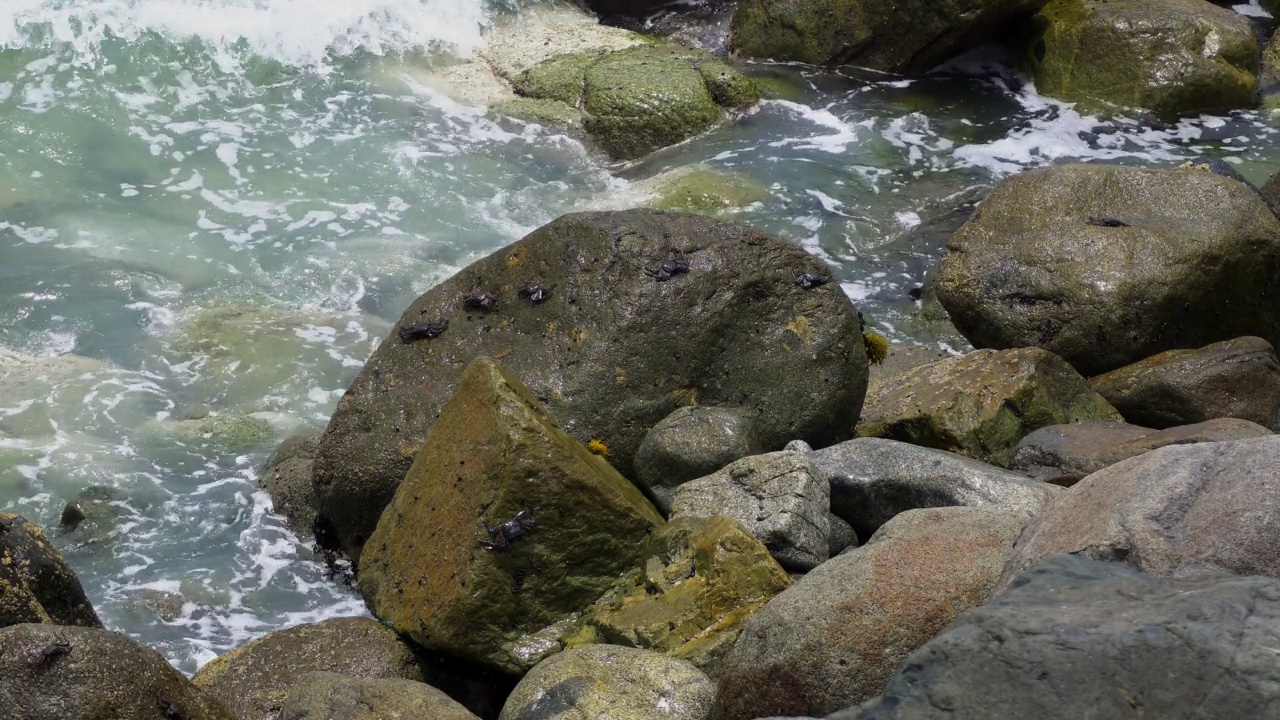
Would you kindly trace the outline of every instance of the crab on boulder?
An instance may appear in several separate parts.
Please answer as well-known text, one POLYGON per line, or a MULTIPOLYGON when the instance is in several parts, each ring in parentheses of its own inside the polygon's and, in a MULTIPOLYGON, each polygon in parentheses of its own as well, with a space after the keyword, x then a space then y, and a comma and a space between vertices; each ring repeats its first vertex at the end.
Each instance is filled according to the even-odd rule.
MULTIPOLYGON (((832 270, 799 247, 750 227, 697 215, 641 210, 569 214, 479 261, 417 299, 403 314, 400 328, 430 317, 450 320, 449 330, 427 341, 382 343, 341 399, 320 442, 313 477, 319 514, 332 525, 338 543, 355 560, 455 389, 467 363, 479 356, 499 358, 503 367, 515 373, 570 437, 583 444, 595 439, 609 450, 608 462, 626 477, 634 476, 634 454, 649 430, 682 405, 730 407, 751 420, 761 451, 777 450, 796 438, 820 448, 848 437, 860 412, 867 380, 866 358, 855 308, 835 282, 805 290, 794 282, 803 273, 830 275, 832 270), (478 278, 499 298, 500 310, 485 314, 463 312, 457 300, 478 278), (683 260, 689 270, 663 283, 645 273, 672 259, 683 260), (551 294, 517 298, 532 283, 551 294)), ((523 508, 515 506, 490 509, 491 521, 504 521, 523 508)), ((543 513, 530 506, 538 521, 537 534, 545 528, 543 513)), ((468 532, 484 531, 478 514, 468 532)))

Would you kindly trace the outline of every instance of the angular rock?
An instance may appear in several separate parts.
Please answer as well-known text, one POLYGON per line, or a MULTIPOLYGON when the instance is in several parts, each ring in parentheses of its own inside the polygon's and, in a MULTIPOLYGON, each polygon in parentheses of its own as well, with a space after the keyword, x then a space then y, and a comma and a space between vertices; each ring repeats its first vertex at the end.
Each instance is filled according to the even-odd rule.
POLYGON ((834 557, 847 549, 856 549, 859 545, 859 539, 855 530, 849 523, 833 513, 829 513, 828 517, 829 533, 828 539, 829 557, 834 557))
POLYGON ((1029 18, 1044 5, 1044 0, 951 0, 909 5, 878 0, 748 0, 740 4, 732 19, 732 41, 736 52, 745 56, 797 61, 819 65, 851 64, 890 72, 921 73, 992 38, 999 38, 1020 21, 1029 18))
POLYGON ((953 236, 937 272, 936 292, 957 327, 976 347, 1001 348, 1039 346, 1058 354, 1085 375, 1101 374, 1169 349, 1195 347, 1247 335, 1261 336, 1274 344, 1280 337, 1280 286, 1273 281, 1280 272, 1280 224, 1265 201, 1247 185, 1204 169, 1148 169, 1083 163, 1032 170, 1003 181, 984 202, 979 213, 953 236), (1108 227, 1110 219, 1125 225, 1108 227))
POLYGON ((635 457, 635 471, 637 482, 664 512, 669 511, 671 500, 679 485, 711 474, 739 459, 764 452, 750 414, 742 409, 730 407, 686 406, 677 409, 653 427, 640 444, 635 457))
POLYGON ((318 671, 337 673, 353 678, 388 678, 422 681, 423 673, 410 647, 391 630, 368 618, 339 618, 274 632, 236 648, 204 665, 192 678, 195 685, 219 700, 241 720, 272 720, 293 686, 303 674, 318 671))
POLYGON ((23 623, 44 623, 98 628, 102 626, 77 577, 38 526, 15 514, 0 513, 0 628, 23 623))
POLYGON ((1141 107, 1160 113, 1221 112, 1253 106, 1258 65, 1258 42, 1248 18, 1204 0, 1053 0, 1032 20, 1028 59, 1038 90, 1053 97, 1100 106, 1141 107))
POLYGON ((713 474, 681 485, 676 491, 671 504, 671 518, 727 516, 735 519, 766 546, 783 567, 799 570, 810 570, 828 559, 829 537, 830 484, 814 474, 804 453, 782 451, 744 458, 713 474))
POLYGON ((312 479, 312 471, 320 437, 320 432, 309 432, 286 439, 267 460, 260 475, 260 483, 272 498, 273 512, 284 515, 290 527, 301 533, 311 533, 316 520, 315 497, 312 479))
POLYGON ((22 624, 0 628, 0 717, 27 720, 171 720, 176 717, 188 720, 240 720, 219 702, 196 687, 158 653, 140 645, 120 634, 97 628, 22 624))
POLYGON ((830 720, 988 720, 992 718, 1036 718, 1040 720, 1076 720, 1084 714, 1098 720, 1125 720, 1139 716, 1174 720, 1273 716, 1280 711, 1280 664, 1275 663, 1275 648, 1280 646, 1280 582, 1259 577, 1152 578, 1123 565, 1058 554, 1019 577, 1009 591, 954 621, 945 631, 908 658, 882 698, 830 716, 830 720))
POLYGON ((742 627, 764 603, 791 584, 787 575, 764 546, 732 518, 722 516, 707 518, 675 518, 650 539, 644 568, 585 612, 584 623, 592 632, 580 641, 601 642, 653 650, 690 662, 714 678, 725 655, 732 647, 742 627))
POLYGON ((1275 473, 1280 464, 1280 436, 1164 447, 1107 467, 1084 478, 1033 519, 1019 541, 1001 582, 1006 587, 1018 573, 1053 554, 1070 553, 1101 560, 1126 562, 1144 572, 1160 576, 1188 576, 1213 570, 1280 577, 1280 494, 1274 492, 1275 473))
POLYGON ((853 307, 835 283, 805 291, 793 282, 799 272, 830 272, 822 264, 794 245, 743 226, 697 216, 635 210, 568 215, 482 260, 423 295, 405 312, 402 327, 429 317, 451 319, 449 330, 435 339, 404 343, 396 334, 381 344, 340 402, 321 441, 314 472, 320 514, 331 521, 344 549, 355 558, 401 481, 446 400, 453 394, 465 362, 480 355, 500 356, 579 443, 597 438, 607 446, 612 464, 626 475, 632 473, 634 453, 648 430, 678 407, 692 404, 738 406, 755 413, 760 443, 772 450, 797 437, 822 446, 847 435, 861 407, 866 378, 865 356, 853 307), (493 312, 463 311, 459 299, 479 278, 500 300, 493 312), (646 274, 673 254, 688 261, 691 271, 660 283, 646 274), (517 288, 535 278, 551 293, 537 305, 518 296, 517 288))
POLYGON ((1280 363, 1271 344, 1259 337, 1242 337, 1192 350, 1170 350, 1090 379, 1090 385, 1110 402, 1129 422, 1154 428, 1165 428, 1196 423, 1216 418, 1236 418, 1250 421, 1271 429, 1280 429, 1280 363))
POLYGON ((574 720, 590 718, 607 718, 614 720, 706 720, 716 688, 707 676, 691 664, 651 651, 608 645, 592 645, 559 653, 538 664, 517 685, 502 711, 500 720, 574 720))
POLYGON ((478 720, 477 716, 439 690, 424 683, 401 679, 356 678, 328 672, 309 672, 292 683, 280 709, 279 720, 323 720, 340 718, 344 720, 386 720, 392 718, 421 718, 425 720, 478 720))
POLYGON ((902 512, 915 509, 954 506, 976 507, 1002 511, 1029 519, 1062 492, 1060 488, 993 466, 952 453, 879 438, 859 438, 811 453, 810 465, 818 475, 831 485, 831 508, 833 513, 850 524, 861 539, 868 539, 883 525, 902 512))
POLYGON ((867 545, 828 561, 769 602, 747 625, 723 667, 712 718, 719 720, 744 720, 771 715, 821 715, 879 695, 906 656, 932 638, 963 611, 987 601, 1026 519, 990 509, 956 507, 908 511, 882 527, 867 545))
POLYGON ((1032 431, 1050 425, 1091 420, 1121 420, 1119 415, 1065 360, 1038 347, 1003 351, 983 350, 934 362, 887 381, 869 393, 856 431, 862 436, 887 438, 958 453, 1006 467, 1018 442, 1032 431))
POLYGON ((665 522, 640 491, 602 459, 568 437, 526 388, 491 358, 481 357, 469 364, 452 399, 445 405, 425 444, 370 539, 359 564, 360 589, 374 615, 419 644, 512 673, 526 672, 543 655, 532 636, 586 608, 616 581, 621 572, 642 562, 647 534, 665 522), (499 532, 486 533, 486 522, 492 523, 499 532))
POLYGON ((1119 423, 1087 422, 1046 427, 1029 434, 1018 444, 1010 467, 1028 474, 1041 481, 1069 488, 1088 475, 1116 463, 1157 448, 1172 445, 1236 440, 1267 436, 1273 434, 1268 429, 1246 420, 1225 418, 1160 430, 1119 423))

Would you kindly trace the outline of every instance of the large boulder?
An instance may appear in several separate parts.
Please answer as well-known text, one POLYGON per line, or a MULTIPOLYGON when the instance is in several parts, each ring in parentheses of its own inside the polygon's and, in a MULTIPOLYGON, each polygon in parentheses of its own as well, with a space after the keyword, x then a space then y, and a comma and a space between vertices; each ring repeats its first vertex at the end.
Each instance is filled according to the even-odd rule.
POLYGON ((661 510, 669 511, 672 497, 679 486, 686 482, 709 475, 739 459, 762 453, 764 449, 758 440, 751 413, 731 407, 686 406, 677 409, 654 426, 641 443, 635 455, 635 473, 637 482, 643 487, 661 510))
POLYGON ((1222 418, 1194 424, 1159 430, 1116 422, 1087 422, 1041 428, 1022 439, 1014 453, 1011 466, 1041 481, 1069 488, 1090 474, 1121 461, 1161 447, 1172 445, 1247 439, 1272 435, 1271 431, 1252 422, 1230 418, 1222 418))
POLYGON ((31 720, 241 720, 219 702, 196 687, 158 653, 140 645, 121 634, 97 628, 56 626, 45 624, 23 624, 0 628, 0 718, 31 720))
POLYGON ((15 514, 0 513, 0 628, 23 623, 44 623, 90 627, 103 627, 77 577, 38 526, 15 514))
POLYGON ((1090 385, 1110 402, 1129 422, 1159 429, 1191 424, 1217 418, 1234 418, 1251 421, 1274 430, 1280 428, 1280 362, 1272 345, 1261 337, 1243 337, 1191 350, 1170 350, 1090 379, 1090 385))
POLYGON ((744 56, 798 61, 825 66, 850 64, 896 73, 923 73, 946 60, 1003 33, 1041 8, 1046 0, 942 0, 935 2, 894 3, 888 0, 746 0, 740 4, 732 19, 732 41, 735 51, 744 56))
POLYGON ((1275 648, 1280 646, 1280 581, 1258 577, 1154 578, 1120 565, 1059 554, 1018 578, 1012 589, 962 617, 906 660, 881 699, 830 716, 830 720, 986 720, 997 718, 1127 720, 1138 717, 1184 720, 1275 717, 1280 711, 1280 664, 1275 662, 1275 648))
POLYGON ((479 720, 476 716, 443 692, 429 685, 411 680, 352 677, 326 672, 310 672, 294 680, 280 709, 278 720, 388 720, 392 718, 421 718, 425 720, 479 720))
POLYGON ((860 436, 887 438, 958 453, 1006 467, 1018 442, 1029 433, 1044 426, 1092 420, 1121 420, 1120 415, 1063 359, 1038 347, 1002 351, 978 350, 963 356, 947 358, 885 381, 867 394, 865 408, 856 430, 860 436))
POLYGON ((1274 343, 1280 339, 1280 285, 1273 281, 1280 272, 1280 224, 1267 204, 1251 187, 1216 173, 1193 168, 1160 170, 1082 163, 1032 170, 1003 181, 985 201, 979 213, 953 236, 937 270, 936 293, 960 331, 977 347, 1000 348, 1039 346, 1058 354, 1087 376, 1103 373, 1169 349, 1191 347, 1254 334, 1274 343))
POLYGON ((1205 0, 1051 0, 1033 20, 1027 60, 1039 92, 1061 99, 1100 105, 1144 108, 1160 113, 1222 112, 1254 105, 1258 63, 1258 40, 1248 19, 1230 9, 1216 6, 1205 0))
POLYGON ((425 320, 450 319, 449 329, 434 339, 404 343, 396 333, 378 348, 338 405, 321 442, 313 473, 320 513, 331 522, 346 551, 357 556, 471 358, 490 354, 518 375, 569 434, 579 441, 602 440, 616 469, 631 476, 636 449, 650 429, 680 405, 731 405, 752 413, 762 447, 775 450, 796 437, 824 446, 848 434, 861 408, 866 380, 866 361, 855 309, 834 282, 806 291, 793 281, 800 272, 827 273, 825 266, 796 246, 748 227, 699 216, 634 210, 567 215, 479 262, 424 294, 406 311, 399 328, 425 320), (477 284, 499 296, 496 308, 489 312, 464 310, 458 298, 477 284), (681 257, 690 271, 660 282, 644 272, 681 257), (538 305, 517 295, 521 284, 535 280, 550 292, 538 305))
POLYGON ((232 710, 240 720, 273 720, 293 685, 305 673, 320 671, 338 673, 355 678, 394 678, 420 681, 425 678, 410 647, 391 630, 368 618, 339 618, 274 632, 236 648, 204 665, 191 679, 195 684, 232 710))
POLYGON ((503 710, 499 720, 592 720, 599 717, 614 720, 707 720, 716 687, 705 674, 689 663, 651 651, 610 645, 591 645, 557 654, 537 665, 518 683, 503 710))
POLYGON ((954 506, 983 508, 1001 511, 1029 519, 1062 492, 1060 488, 956 454, 878 438, 859 438, 811 453, 809 459, 814 471, 831 485, 832 513, 851 524, 860 539, 866 540, 883 525, 902 512, 915 509, 954 506))
POLYGON ((1149 575, 1184 576, 1215 570, 1280 577, 1280 494, 1274 492, 1276 468, 1280 466, 1280 435, 1246 440, 1167 446, 1118 463, 1085 477, 1030 522, 1006 568, 1002 585, 1007 586, 1017 574, 1051 554, 1072 553, 1095 559, 1126 562, 1149 575))
POLYGON ((690 662, 713 677, 717 677, 719 666, 739 635, 742 627, 768 600, 791 584, 790 578, 765 547, 732 518, 722 516, 707 518, 675 518, 651 538, 643 568, 628 577, 584 614, 584 625, 590 632, 574 637, 574 643, 603 642, 658 651, 690 662))
POLYGON ((382 517, 359 562, 360 589, 374 615, 419 644, 512 673, 524 673, 547 653, 546 629, 586 609, 628 569, 642 564, 648 533, 665 522, 640 491, 601 458, 570 438, 514 376, 487 357, 470 362, 452 399, 445 405, 425 444, 382 517))
MULTIPOLYGON (((1259 88, 1264 95, 1275 95, 1280 89, 1280 61, 1280 45, 1277 41, 1280 37, 1280 28, 1270 38, 1262 57, 1258 82, 1259 88)), ((1276 12, 1280 12, 1279 7, 1276 12)))
POLYGON ((765 545, 783 567, 802 571, 812 569, 828 559, 829 547, 830 484, 814 473, 804 452, 781 451, 742 459, 709 476, 683 484, 677 489, 671 505, 671 517, 711 517, 722 515, 734 518, 765 545))
POLYGON ((772 715, 822 715, 879 695, 903 660, 965 610, 985 603, 1027 519, 995 510, 957 507, 908 511, 882 527, 867 545, 832 559, 774 598, 748 623, 722 669, 713 716, 717 720, 745 720, 772 715))

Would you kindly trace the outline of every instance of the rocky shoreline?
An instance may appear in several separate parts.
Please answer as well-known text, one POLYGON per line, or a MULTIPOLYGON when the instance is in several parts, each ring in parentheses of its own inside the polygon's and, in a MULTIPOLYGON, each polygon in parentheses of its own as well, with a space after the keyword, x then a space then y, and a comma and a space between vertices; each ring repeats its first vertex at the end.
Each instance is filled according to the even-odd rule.
MULTIPOLYGON (((261 479, 281 512, 349 573, 374 618, 345 618, 281 629, 222 655, 187 680, 155 652, 103 627, 78 580, 41 528, 14 514, 0 514, 0 716, 30 719, 289 720, 419 718, 751 720, 757 718, 1273 717, 1280 706, 1280 523, 1280 359, 1280 187, 1254 187, 1221 162, 1193 162, 1158 169, 1081 163, 1034 169, 1001 182, 954 235, 920 295, 921 306, 946 316, 977 350, 958 356, 900 344, 886 350, 820 259, 779 238, 735 222, 655 209, 567 214, 469 266, 413 301, 346 391, 323 433, 292 437, 268 460, 261 479)), ((820 63, 861 63, 891 71, 923 71, 973 45, 981 28, 1031 27, 1032 72, 1048 93, 1112 102, 1060 68, 1062 56, 1111 37, 1105 28, 1157 13, 1170 28, 1196 22, 1221 36, 1207 60, 1249 92, 1187 72, 1177 93, 1118 96, 1158 112, 1221 110, 1254 102, 1258 51, 1220 7, 1188 0, 1157 10, 1150 0, 977 3, 983 12, 959 13, 951 2, 893 46, 883 44, 871 0, 796 3, 744 0, 732 24, 737 52, 820 63), (864 41, 797 39, 779 31, 846 34, 839 23, 812 23, 832 12, 872 28, 864 41)), ((605 28, 614 48, 528 55, 507 48, 445 74, 458 83, 484 69, 514 94, 579 127, 619 161, 689 138, 757 101, 757 89, 714 55, 605 28), (684 83, 667 107, 652 104, 664 81, 684 83)), ((178 419, 156 429, 243 446, 271 435, 267 417, 227 426, 215 416, 178 419)), ((110 496, 88 491, 62 516, 66 527, 110 523, 110 496)))

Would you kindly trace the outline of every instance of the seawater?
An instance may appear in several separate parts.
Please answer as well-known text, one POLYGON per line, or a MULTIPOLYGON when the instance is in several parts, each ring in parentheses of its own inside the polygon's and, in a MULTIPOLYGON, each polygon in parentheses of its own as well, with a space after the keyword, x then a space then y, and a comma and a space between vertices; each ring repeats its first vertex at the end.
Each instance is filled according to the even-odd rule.
POLYGON ((250 414, 269 421, 277 435, 323 427, 338 397, 411 299, 460 268, 565 212, 643 204, 649 177, 697 164, 736 173, 765 189, 759 200, 726 216, 761 226, 825 258, 871 323, 892 338, 966 349, 946 324, 922 320, 908 291, 921 283, 968 202, 1011 173, 1052 162, 1101 159, 1163 166, 1199 156, 1223 158, 1258 183, 1280 163, 1276 118, 1252 111, 1159 124, 1124 116, 1101 119, 1041 96, 997 56, 980 51, 920 79, 759 63, 745 69, 790 89, 708 135, 627 165, 614 165, 557 130, 497 118, 421 85, 422 70, 476 51, 495 18, 540 9, 455 0, 9 0, 0 4, 0 347, 0 368, 11 368, 0 384, 0 505, 48 527, 107 625, 156 648, 185 672, 254 637, 289 625, 366 612, 354 591, 327 578, 307 539, 289 531, 256 483, 271 442, 241 448, 174 431, 178 420, 250 414), (54 531, 64 503, 92 484, 120 490, 113 531, 89 537, 54 531), (175 593, 183 599, 179 616, 165 622, 142 602, 148 590, 175 593))

